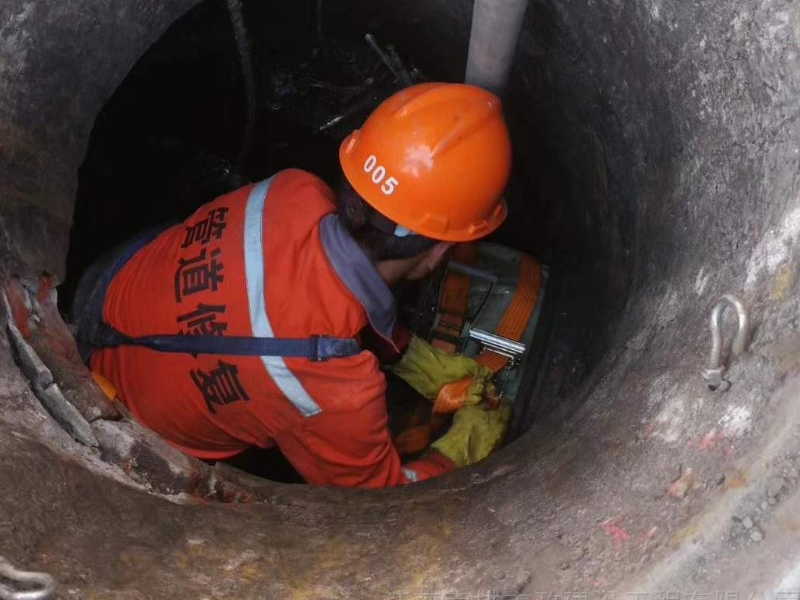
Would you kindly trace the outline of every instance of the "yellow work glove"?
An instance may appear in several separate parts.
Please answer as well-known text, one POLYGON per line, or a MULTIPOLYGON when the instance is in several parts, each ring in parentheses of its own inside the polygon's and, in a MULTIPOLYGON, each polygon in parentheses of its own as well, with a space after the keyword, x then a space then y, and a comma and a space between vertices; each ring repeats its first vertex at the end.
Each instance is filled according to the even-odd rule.
POLYGON ((431 447, 450 459, 459 467, 470 465, 486 458, 499 444, 502 440, 510 418, 511 409, 508 404, 502 403, 497 409, 490 409, 483 405, 468 405, 461 408, 456 412, 453 418, 453 423, 447 433, 433 443, 431 447))
MULTIPOLYGON (((435 401, 445 385, 461 382, 461 385, 451 387, 449 396, 459 395, 459 403, 451 410, 438 410, 434 407, 435 412, 451 412, 460 406, 479 403, 485 395, 493 396, 495 392, 494 387, 490 380, 493 375, 492 371, 471 358, 462 355, 452 354, 436 348, 421 338, 413 336, 407 350, 400 360, 390 369, 428 400, 435 401)), ((452 398, 442 398, 440 403, 453 406, 452 398)))

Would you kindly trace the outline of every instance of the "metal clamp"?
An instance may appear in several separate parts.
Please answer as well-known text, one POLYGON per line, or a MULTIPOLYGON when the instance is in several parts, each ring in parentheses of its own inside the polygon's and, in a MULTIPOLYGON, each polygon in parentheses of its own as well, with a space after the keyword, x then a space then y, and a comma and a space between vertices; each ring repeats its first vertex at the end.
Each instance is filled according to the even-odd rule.
POLYGON ((712 337, 712 347, 707 368, 702 371, 702 375, 711 391, 726 391, 730 386, 730 382, 722 378, 728 365, 724 364, 721 357, 722 347, 721 324, 722 314, 729 304, 736 310, 738 321, 738 329, 732 345, 730 359, 734 358, 743 352, 749 335, 749 318, 742 302, 736 297, 730 294, 725 294, 713 307, 710 318, 710 326, 712 337))
POLYGON ((495 274, 485 270, 453 260, 447 262, 446 268, 452 271, 479 279, 485 280, 493 284, 498 283, 499 277, 495 274))
POLYGON ((34 584, 38 589, 15 590, 4 583, 0 583, 0 600, 47 600, 53 597, 56 587, 56 583, 53 577, 46 573, 18 570, 2 556, 0 556, 0 577, 17 584, 21 584, 28 588, 34 584))
POLYGON ((480 329, 469 329, 468 337, 475 340, 481 344, 483 348, 510 359, 512 367, 517 363, 525 353, 527 348, 523 343, 480 329))

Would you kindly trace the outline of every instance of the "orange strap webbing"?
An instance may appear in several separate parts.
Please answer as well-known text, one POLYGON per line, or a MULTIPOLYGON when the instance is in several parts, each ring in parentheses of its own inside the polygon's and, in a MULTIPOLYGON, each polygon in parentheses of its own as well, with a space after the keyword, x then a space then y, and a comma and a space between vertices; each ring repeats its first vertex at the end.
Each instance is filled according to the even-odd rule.
MULTIPOLYGON (((457 346, 447 338, 460 338, 468 307, 470 284, 470 279, 468 275, 449 271, 445 276, 440 297, 439 308, 439 319, 435 328, 432 333, 431 345, 449 352, 455 352, 457 346)), ((477 244, 463 243, 455 246, 453 253, 453 258, 464 264, 474 264, 477 260, 477 244)))
MULTIPOLYGON (((511 301, 494 334, 516 341, 520 341, 526 329, 540 295, 542 279, 541 267, 538 262, 530 256, 523 254, 520 263, 520 269, 517 287, 511 301)), ((505 357, 485 349, 476 359, 480 364, 485 365, 495 373, 499 371, 508 363, 509 359, 505 357)))

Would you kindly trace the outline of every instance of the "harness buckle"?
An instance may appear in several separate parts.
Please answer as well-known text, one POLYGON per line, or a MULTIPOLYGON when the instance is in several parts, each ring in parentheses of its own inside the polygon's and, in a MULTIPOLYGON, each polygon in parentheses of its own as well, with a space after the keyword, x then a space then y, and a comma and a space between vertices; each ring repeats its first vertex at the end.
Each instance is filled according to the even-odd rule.
POLYGON ((310 353, 309 358, 312 362, 322 362, 327 361, 329 357, 323 354, 321 346, 321 339, 326 336, 315 335, 311 335, 309 338, 311 349, 310 353))
POLYGON ((357 341, 353 338, 341 338, 323 335, 312 335, 309 339, 311 343, 311 349, 309 359, 313 362, 323 362, 333 358, 345 358, 359 353, 361 349, 357 341))

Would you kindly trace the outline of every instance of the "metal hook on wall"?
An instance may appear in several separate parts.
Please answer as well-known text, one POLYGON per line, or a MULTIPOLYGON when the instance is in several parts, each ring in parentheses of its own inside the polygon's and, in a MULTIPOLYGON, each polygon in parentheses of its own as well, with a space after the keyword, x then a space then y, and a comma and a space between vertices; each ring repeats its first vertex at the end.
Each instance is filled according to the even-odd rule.
POLYGON ((748 339, 750 323, 747 312, 742 302, 735 296, 731 294, 725 294, 712 308, 710 319, 710 326, 712 337, 712 347, 708 367, 701 372, 710 390, 714 391, 718 390, 725 391, 730 387, 730 382, 723 379, 723 375, 728 365, 724 364, 721 357, 722 349, 721 321, 724 310, 730 305, 735 309, 738 321, 738 328, 731 349, 731 354, 728 362, 743 352, 748 339))

